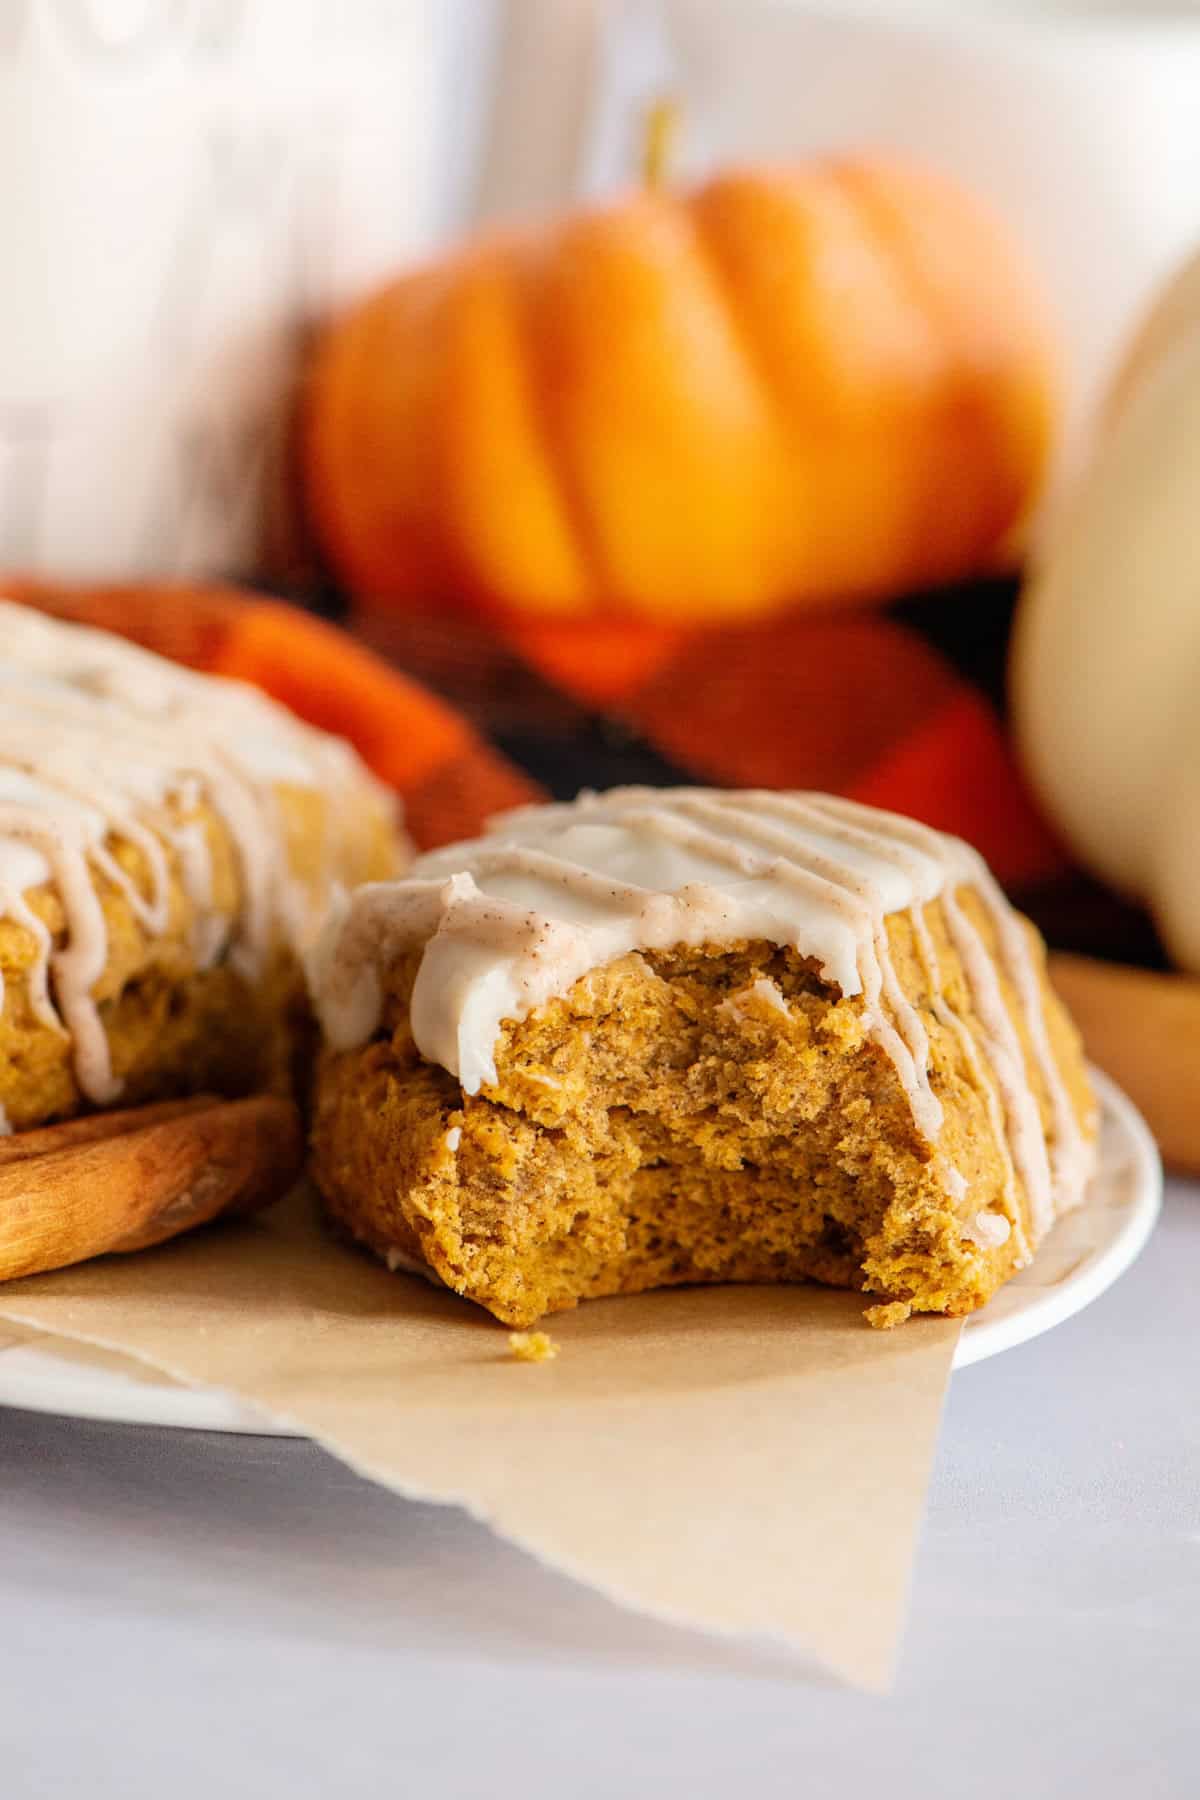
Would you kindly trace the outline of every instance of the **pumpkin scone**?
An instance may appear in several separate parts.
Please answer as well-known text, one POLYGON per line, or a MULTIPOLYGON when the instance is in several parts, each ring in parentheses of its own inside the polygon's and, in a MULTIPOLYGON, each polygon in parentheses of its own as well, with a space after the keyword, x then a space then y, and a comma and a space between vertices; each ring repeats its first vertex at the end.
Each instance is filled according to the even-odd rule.
POLYGON ((229 1095, 291 1091, 295 1064, 311 1052, 312 1036, 299 953, 320 926, 334 888, 400 872, 407 858, 391 795, 368 772, 348 745, 306 726, 249 686, 192 673, 109 634, 48 619, 31 609, 0 600, 0 1119, 17 1131, 99 1108, 202 1092, 229 1095))
POLYGON ((314 1171, 331 1219, 395 1267, 429 1273, 516 1328, 589 1298, 682 1283, 815 1280, 877 1296, 872 1322, 889 1326, 914 1311, 968 1313, 1029 1260, 1057 1216, 1080 1203, 1092 1165, 1095 1113, 1077 1035, 1045 982, 1042 945, 967 845, 892 814, 813 794, 625 789, 503 815, 483 838, 420 857, 405 880, 365 886, 329 920, 309 967, 326 1043, 319 1066, 313 1139, 314 1171))

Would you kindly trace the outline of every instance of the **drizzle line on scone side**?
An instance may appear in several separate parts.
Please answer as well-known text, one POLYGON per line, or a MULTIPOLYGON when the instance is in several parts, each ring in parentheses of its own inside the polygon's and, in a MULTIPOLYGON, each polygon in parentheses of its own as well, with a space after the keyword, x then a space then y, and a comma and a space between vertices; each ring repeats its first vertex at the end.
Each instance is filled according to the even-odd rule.
POLYGON ((106 967, 109 938, 96 878, 118 891, 149 936, 166 931, 172 870, 198 913, 194 947, 198 967, 208 967, 225 952, 250 980, 257 978, 271 944, 280 937, 298 947, 316 924, 312 892, 288 870, 277 787, 317 790, 327 797, 323 864, 331 880, 347 815, 342 799, 373 781, 348 745, 302 724, 251 687, 190 672, 109 634, 47 619, 29 609, 0 600, 0 914, 32 934, 36 953, 28 977, 29 1004, 40 1023, 71 1036, 79 1089, 95 1104, 110 1104, 120 1092, 93 988, 106 967), (203 803, 223 821, 237 856, 242 890, 237 918, 219 917, 213 909, 211 855, 202 825, 185 817, 203 803), (50 881, 65 911, 65 940, 59 948, 25 896, 50 881), (119 864, 112 847, 123 841, 139 853, 145 873, 145 890, 119 864))

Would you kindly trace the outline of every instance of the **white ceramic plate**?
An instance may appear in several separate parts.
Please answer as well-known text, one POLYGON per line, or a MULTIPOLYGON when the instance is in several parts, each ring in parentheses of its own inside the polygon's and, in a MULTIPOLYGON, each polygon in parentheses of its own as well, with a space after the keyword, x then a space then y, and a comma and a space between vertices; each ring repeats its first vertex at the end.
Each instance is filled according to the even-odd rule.
MULTIPOLYGON (((1134 1261, 1148 1238, 1161 1206, 1162 1176, 1158 1153, 1145 1123, 1127 1098, 1105 1076, 1092 1072, 1103 1113, 1099 1167, 1083 1207, 1060 1223, 1045 1241, 1034 1262, 964 1326, 955 1367, 963 1367, 1027 1341, 1077 1313, 1103 1293, 1134 1261)), ((31 1335, 8 1343, 0 1320, 0 1405, 99 1420, 272 1435, 292 1435, 219 1391, 182 1388, 151 1371, 140 1371, 125 1360, 55 1341, 42 1347, 31 1335)))
POLYGON ((1151 1133, 1135 1106, 1108 1077, 1094 1068, 1089 1072, 1102 1112, 1098 1168, 1083 1206, 1060 1222, 1042 1244, 1031 1265, 1016 1275, 984 1308, 965 1323, 954 1365, 959 1369, 1025 1342, 1074 1316, 1106 1291, 1134 1262, 1144 1246, 1161 1210, 1163 1185, 1161 1160, 1151 1133))

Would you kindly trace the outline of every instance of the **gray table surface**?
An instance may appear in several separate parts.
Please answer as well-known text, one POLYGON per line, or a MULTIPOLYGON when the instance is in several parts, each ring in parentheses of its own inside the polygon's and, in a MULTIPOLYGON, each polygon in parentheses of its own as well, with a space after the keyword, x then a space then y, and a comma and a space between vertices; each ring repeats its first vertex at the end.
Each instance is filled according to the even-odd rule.
POLYGON ((305 1444, 87 1424, 0 1410, 0 1794, 4 1799, 223 1800, 360 1796, 694 1796, 867 1795, 883 1784, 890 1798, 1195 1797, 1200 1787, 1200 1185, 1172 1182, 1162 1224, 1137 1267, 1087 1313, 1040 1340, 954 1377, 916 1574, 913 1608, 894 1696, 877 1700, 823 1683, 778 1654, 721 1644, 639 1619, 543 1568, 451 1509, 400 1503, 305 1444))

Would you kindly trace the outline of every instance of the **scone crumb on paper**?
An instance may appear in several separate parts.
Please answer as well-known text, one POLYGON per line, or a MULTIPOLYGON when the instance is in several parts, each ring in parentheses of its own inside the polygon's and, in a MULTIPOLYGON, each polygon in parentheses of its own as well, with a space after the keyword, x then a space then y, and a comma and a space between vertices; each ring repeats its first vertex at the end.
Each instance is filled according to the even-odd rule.
POLYGON ((555 1359, 559 1353, 559 1345, 548 1333, 541 1331, 514 1331, 509 1334, 508 1341, 511 1354, 518 1362, 541 1363, 555 1359))
POLYGON ((877 1305, 866 1309, 864 1317, 873 1328, 884 1330, 891 1329, 903 1323, 910 1317, 912 1310, 911 1304, 906 1301, 895 1301, 877 1305))

